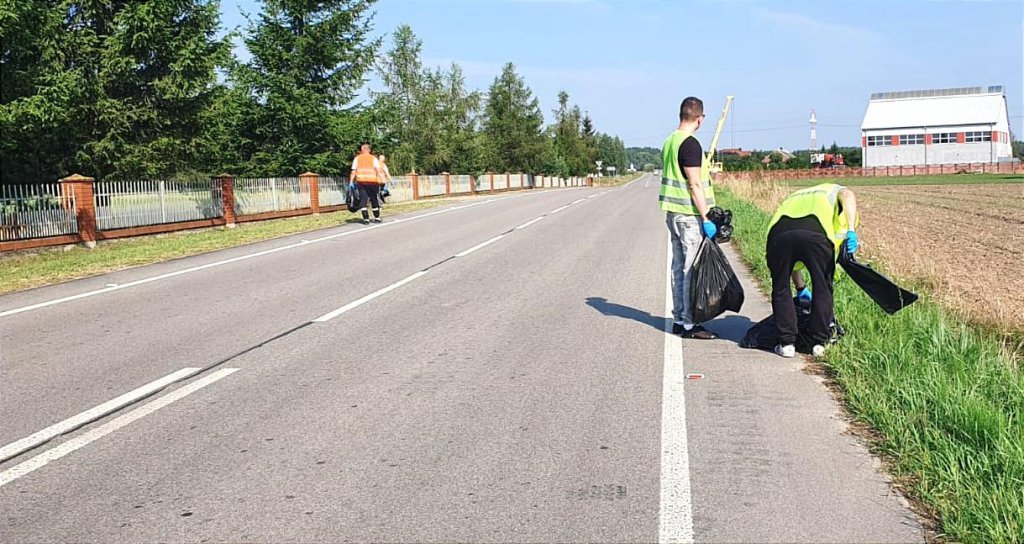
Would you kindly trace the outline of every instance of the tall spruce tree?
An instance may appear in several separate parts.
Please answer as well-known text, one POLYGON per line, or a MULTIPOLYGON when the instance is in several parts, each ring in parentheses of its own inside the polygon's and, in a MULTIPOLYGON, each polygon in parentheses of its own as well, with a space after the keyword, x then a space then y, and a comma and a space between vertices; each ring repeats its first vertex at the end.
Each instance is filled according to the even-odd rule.
POLYGON ((489 88, 487 102, 482 121, 483 141, 484 152, 487 159, 486 167, 495 171, 521 171, 529 173, 540 173, 544 169, 548 144, 543 133, 543 117, 538 100, 516 71, 514 63, 507 63, 489 88))
POLYGON ((219 109, 230 115, 220 129, 219 143, 226 149, 227 168, 243 174, 290 175, 309 169, 326 173, 339 173, 346 170, 360 141, 370 137, 366 119, 359 110, 347 110, 363 85, 365 72, 371 67, 378 41, 368 39, 372 16, 369 10, 375 0, 264 0, 262 11, 249 23, 244 41, 252 57, 248 63, 234 65, 229 76, 234 89, 225 95, 219 109))
POLYGON ((215 0, 50 0, 21 0, 0 6, 3 83, 0 87, 0 151, 4 156, 0 177, 6 182, 39 182, 76 171, 107 179, 167 176, 185 171, 194 163, 200 114, 208 105, 216 84, 216 69, 226 64, 230 55, 229 39, 215 37, 219 29, 219 2, 215 0))

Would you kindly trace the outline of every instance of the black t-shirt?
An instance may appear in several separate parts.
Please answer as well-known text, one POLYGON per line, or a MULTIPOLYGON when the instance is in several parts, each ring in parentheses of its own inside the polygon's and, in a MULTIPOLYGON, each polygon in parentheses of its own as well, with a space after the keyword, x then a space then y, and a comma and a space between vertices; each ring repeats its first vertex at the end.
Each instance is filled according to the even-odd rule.
POLYGON ((678 153, 678 162, 684 176, 689 181, 685 169, 687 167, 701 167, 702 163, 703 154, 701 146, 698 140, 694 137, 688 137, 680 146, 678 153))

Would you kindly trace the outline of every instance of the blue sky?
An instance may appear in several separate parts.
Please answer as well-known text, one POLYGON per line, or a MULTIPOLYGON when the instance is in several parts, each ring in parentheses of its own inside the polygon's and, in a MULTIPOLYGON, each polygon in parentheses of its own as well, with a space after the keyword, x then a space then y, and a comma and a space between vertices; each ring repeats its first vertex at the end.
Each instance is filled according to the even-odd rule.
MULTIPOLYGON (((809 142, 808 116, 813 107, 818 115, 818 144, 860 145, 860 125, 871 92, 974 86, 1005 85, 1012 131, 1024 136, 1024 1, 941 1, 931 0, 770 2, 766 1, 548 0, 379 0, 373 22, 375 35, 386 36, 402 23, 409 23, 423 41, 423 59, 428 66, 461 64, 471 88, 486 90, 505 62, 514 62, 540 101, 549 120, 560 89, 592 116, 598 130, 621 136, 628 145, 658 146, 676 124, 679 102, 689 94, 703 98, 710 123, 698 134, 708 142, 727 95, 735 95, 734 108, 718 145, 722 147, 807 149, 809 142)), ((257 0, 222 0, 223 24, 229 28, 244 24, 240 11, 258 12, 257 0)))

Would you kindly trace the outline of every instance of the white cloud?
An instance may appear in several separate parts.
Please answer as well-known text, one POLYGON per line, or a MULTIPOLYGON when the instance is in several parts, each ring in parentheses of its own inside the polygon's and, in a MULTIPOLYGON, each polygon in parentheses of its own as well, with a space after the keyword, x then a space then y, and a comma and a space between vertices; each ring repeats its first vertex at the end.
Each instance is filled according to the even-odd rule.
POLYGON ((815 35, 825 35, 835 38, 843 38, 859 40, 867 40, 881 38, 880 34, 870 29, 846 24, 823 21, 801 14, 788 12, 775 11, 764 9, 759 9, 756 14, 760 20, 802 30, 815 35))

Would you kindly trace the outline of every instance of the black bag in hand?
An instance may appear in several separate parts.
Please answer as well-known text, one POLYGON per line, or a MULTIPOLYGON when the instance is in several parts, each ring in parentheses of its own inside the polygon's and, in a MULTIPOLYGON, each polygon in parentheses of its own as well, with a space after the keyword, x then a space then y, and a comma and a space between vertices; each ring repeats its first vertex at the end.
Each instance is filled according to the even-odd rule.
POLYGON ((713 319, 726 311, 739 312, 744 301, 744 291, 728 260, 717 243, 705 237, 700 245, 693 266, 690 286, 692 317, 693 323, 702 323, 713 319))
POLYGON ((350 185, 347 191, 346 200, 346 205, 349 212, 356 212, 360 210, 360 190, 357 188, 353 189, 351 185, 350 185))

